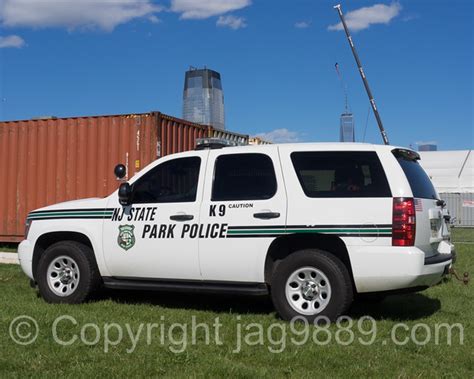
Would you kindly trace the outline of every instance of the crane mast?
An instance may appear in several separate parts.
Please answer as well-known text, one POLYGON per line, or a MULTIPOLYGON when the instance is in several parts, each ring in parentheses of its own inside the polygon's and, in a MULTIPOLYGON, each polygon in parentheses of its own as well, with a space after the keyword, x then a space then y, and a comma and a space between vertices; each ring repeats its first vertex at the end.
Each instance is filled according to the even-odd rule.
POLYGON ((367 93, 373 111, 385 145, 389 144, 388 136, 383 126, 383 124, 370 88, 365 74, 351 36, 348 29, 340 4, 333 7, 337 10, 340 18, 346 35, 354 57, 367 93))

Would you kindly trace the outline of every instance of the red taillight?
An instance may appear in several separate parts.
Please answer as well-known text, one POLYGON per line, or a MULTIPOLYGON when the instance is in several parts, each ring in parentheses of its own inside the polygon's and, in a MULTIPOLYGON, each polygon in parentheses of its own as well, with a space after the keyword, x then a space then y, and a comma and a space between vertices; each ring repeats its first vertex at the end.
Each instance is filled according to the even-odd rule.
POLYGON ((415 241, 416 225, 416 216, 414 200, 413 198, 393 198, 393 207, 392 230, 392 246, 413 246, 415 241))

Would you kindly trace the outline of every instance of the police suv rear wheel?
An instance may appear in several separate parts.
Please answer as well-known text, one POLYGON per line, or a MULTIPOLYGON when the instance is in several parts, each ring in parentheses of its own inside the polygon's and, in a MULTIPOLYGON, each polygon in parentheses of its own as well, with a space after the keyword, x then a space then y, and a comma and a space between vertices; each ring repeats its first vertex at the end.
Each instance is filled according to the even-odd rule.
POLYGON ((85 301, 90 294, 96 289, 100 282, 100 276, 93 257, 93 251, 87 246, 74 241, 63 241, 54 244, 47 249, 41 257, 38 265, 37 276, 38 287, 41 295, 45 300, 51 303, 65 303, 76 304, 85 301))
POLYGON ((283 319, 290 320, 297 316, 303 317, 312 323, 317 316, 326 316, 332 322, 347 310, 352 302, 353 292, 350 277, 346 267, 338 258, 328 252, 316 249, 308 249, 295 252, 279 263, 272 277, 271 288, 272 301, 277 311, 283 319))

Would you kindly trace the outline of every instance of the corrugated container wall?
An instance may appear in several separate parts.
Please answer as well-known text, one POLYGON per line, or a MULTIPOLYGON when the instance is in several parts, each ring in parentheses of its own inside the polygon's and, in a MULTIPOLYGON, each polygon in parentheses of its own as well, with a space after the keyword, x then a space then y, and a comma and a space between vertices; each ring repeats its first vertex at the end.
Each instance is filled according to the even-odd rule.
POLYGON ((272 143, 267 141, 266 141, 262 139, 259 137, 250 137, 248 143, 248 144, 253 145, 267 145, 272 143))
POLYGON ((29 211, 55 203, 82 198, 107 196, 117 188, 118 183, 113 173, 113 169, 117 163, 125 163, 129 178, 148 164, 159 157, 174 153, 194 149, 196 138, 208 137, 211 133, 207 127, 157 113, 122 115, 0 122, 0 242, 15 242, 21 240, 24 232, 24 221, 29 211))

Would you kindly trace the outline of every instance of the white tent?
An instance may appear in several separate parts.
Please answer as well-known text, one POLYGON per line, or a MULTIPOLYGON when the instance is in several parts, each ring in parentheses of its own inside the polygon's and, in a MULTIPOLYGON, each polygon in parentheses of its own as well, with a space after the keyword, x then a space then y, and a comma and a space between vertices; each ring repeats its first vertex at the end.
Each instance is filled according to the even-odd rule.
POLYGON ((420 152, 421 159, 420 163, 430 177, 434 185, 439 193, 474 193, 474 152, 471 150, 459 150, 457 151, 440 151, 420 152))

